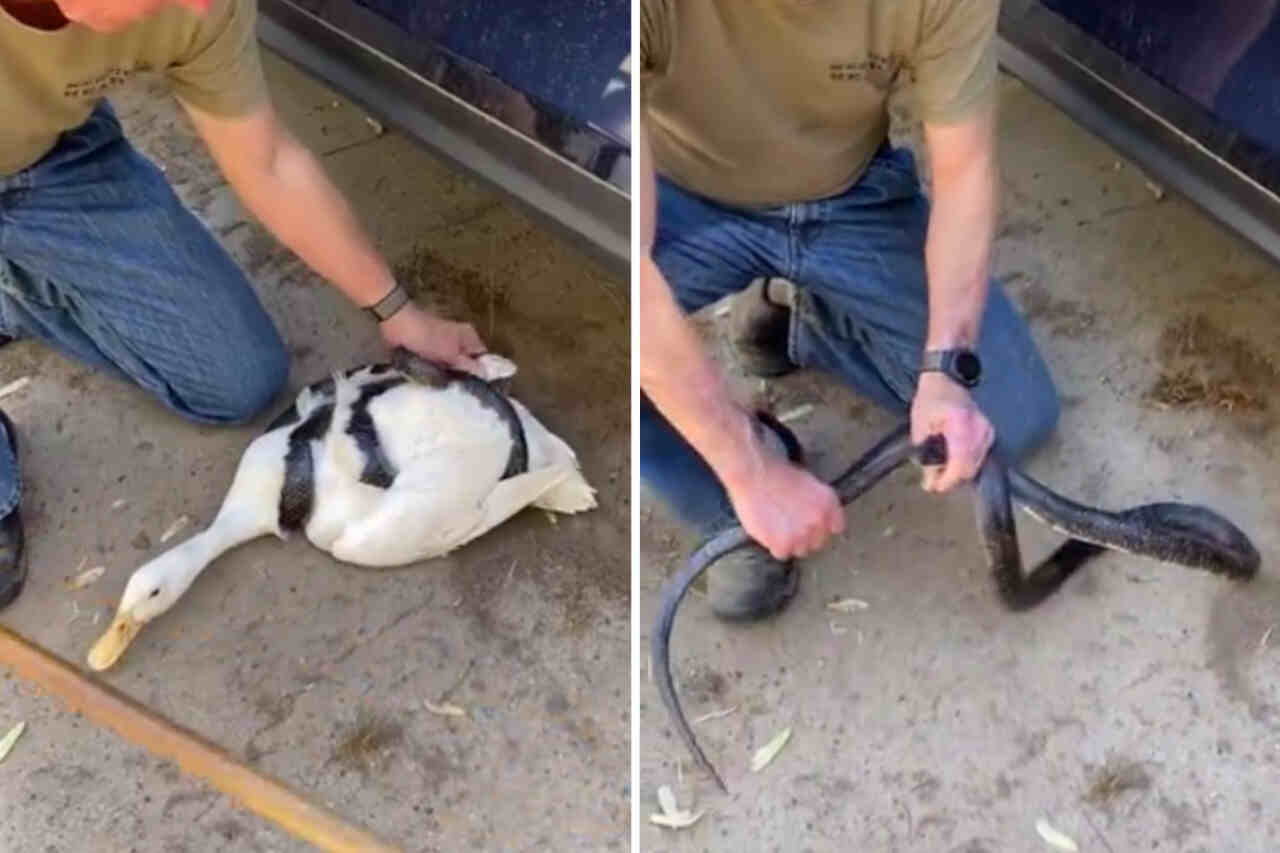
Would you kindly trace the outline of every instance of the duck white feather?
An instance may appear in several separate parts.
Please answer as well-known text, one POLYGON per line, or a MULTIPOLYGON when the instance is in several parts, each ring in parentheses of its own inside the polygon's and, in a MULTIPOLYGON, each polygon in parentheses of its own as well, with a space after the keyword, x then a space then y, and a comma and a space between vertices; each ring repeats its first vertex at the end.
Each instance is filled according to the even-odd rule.
MULTIPOLYGON (((87 662, 98 671, 114 664, 145 624, 170 609, 211 562, 233 547, 270 533, 286 538, 284 491, 299 484, 290 480, 288 457, 310 454, 310 466, 294 466, 311 472, 311 498, 302 529, 310 542, 341 561, 371 567, 397 566, 441 556, 490 531, 529 505, 561 513, 576 513, 596 507, 595 492, 583 477, 571 447, 544 427, 524 405, 506 396, 525 439, 524 471, 504 478, 517 445, 511 425, 486 396, 441 372, 439 381, 421 382, 414 372, 379 365, 346 372, 301 390, 294 404, 297 419, 271 427, 246 448, 218 513, 209 527, 137 569, 127 583, 111 625, 91 649, 87 662), (373 484, 366 475, 371 455, 351 428, 363 395, 373 395, 363 403, 384 462, 394 474, 388 485, 373 484), (318 429, 329 406, 332 412, 325 429, 318 429)), ((489 380, 515 374, 515 365, 500 357, 486 354, 479 360, 489 380)))

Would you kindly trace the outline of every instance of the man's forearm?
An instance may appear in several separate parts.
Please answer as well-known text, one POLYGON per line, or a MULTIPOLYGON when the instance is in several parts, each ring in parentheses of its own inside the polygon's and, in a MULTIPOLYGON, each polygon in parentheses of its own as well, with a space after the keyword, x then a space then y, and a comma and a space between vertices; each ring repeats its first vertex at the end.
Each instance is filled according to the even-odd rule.
POLYGON ((652 255, 657 225, 657 182, 646 128, 641 125, 638 143, 639 184, 637 198, 640 209, 639 330, 640 351, 637 355, 641 388, 672 425, 706 461, 726 485, 752 474, 743 469, 750 464, 750 427, 744 412, 731 398, 721 373, 704 349, 652 255))
POLYGON ((639 289, 639 375, 641 387, 652 402, 727 484, 750 473, 739 470, 750 458, 743 452, 750 440, 750 427, 744 411, 732 400, 720 371, 705 351, 692 326, 682 312, 656 265, 649 256, 642 256, 639 289))
POLYGON ((997 173, 992 140, 987 127, 977 129, 958 139, 939 134, 943 148, 935 157, 935 163, 941 167, 934 170, 932 209, 925 246, 926 271, 929 291, 929 316, 925 348, 934 349, 976 345, 989 289, 990 254, 997 213, 997 173))
POLYGON ((245 173, 242 180, 233 181, 239 198, 256 218, 314 271, 329 280, 355 304, 365 306, 375 303, 388 293, 394 282, 391 272, 356 219, 349 206, 312 154, 286 134, 279 143, 274 156, 264 169, 245 173))

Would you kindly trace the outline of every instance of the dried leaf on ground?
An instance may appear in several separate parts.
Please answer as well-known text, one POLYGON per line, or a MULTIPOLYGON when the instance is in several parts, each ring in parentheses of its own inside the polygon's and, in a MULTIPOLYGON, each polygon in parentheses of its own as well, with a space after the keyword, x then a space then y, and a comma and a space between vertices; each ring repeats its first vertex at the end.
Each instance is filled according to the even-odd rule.
POLYGON ((674 829, 686 828, 695 824, 704 816, 705 810, 694 813, 679 809, 675 796, 669 786, 663 785, 658 788, 658 800, 663 813, 650 815, 650 823, 674 829))
POLYGON ((1056 849, 1070 853, 1078 853, 1079 848, 1074 840, 1049 824, 1043 817, 1036 821, 1036 829, 1038 833, 1045 842, 1056 849))
POLYGON ((24 376, 0 388, 0 398, 6 397, 23 389, 31 382, 30 376, 24 376))
POLYGON ((868 609, 869 605, 866 601, 855 598, 848 598, 831 602, 827 604, 827 608, 835 611, 848 613, 868 609))
POLYGON ((737 710, 738 706, 732 706, 732 707, 720 710, 708 712, 692 720, 691 724, 695 725, 704 722, 725 717, 733 713, 737 710))
POLYGON ((190 523, 190 517, 184 513, 176 519, 162 534, 159 542, 164 543, 176 535, 190 523))
POLYGON ((94 583, 104 575, 106 570, 104 566, 97 566, 80 572, 67 580, 66 585, 67 589, 72 591, 81 589, 94 583))
POLYGON ((13 726, 10 730, 0 742, 0 762, 4 761, 18 739, 24 733, 26 725, 25 721, 21 721, 13 726))
POLYGON ((776 735, 771 741, 757 751, 753 757, 751 766, 753 772, 759 772, 772 762, 788 741, 791 735, 791 728, 787 727, 776 735))
POLYGON ((695 813, 682 811, 674 815, 650 814, 650 823, 674 829, 681 829, 689 827, 697 823, 705 814, 705 809, 695 813))
POLYGON ((780 422, 787 423, 806 417, 814 411, 814 405, 806 403, 791 409, 777 416, 777 418, 780 422))
POLYGON ((424 706, 431 713, 442 716, 461 717, 467 716, 465 709, 453 704, 447 702, 439 704, 432 703, 430 700, 424 700, 424 706))

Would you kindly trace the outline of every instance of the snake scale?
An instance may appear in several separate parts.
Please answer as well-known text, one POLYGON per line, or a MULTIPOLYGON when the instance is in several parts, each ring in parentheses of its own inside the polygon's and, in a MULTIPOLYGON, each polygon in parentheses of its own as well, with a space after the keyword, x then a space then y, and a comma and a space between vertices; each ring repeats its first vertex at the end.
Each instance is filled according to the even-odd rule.
MULTIPOLYGON (((990 454, 970 486, 980 538, 1002 602, 1012 611, 1028 610, 1047 599, 1087 560, 1109 549, 1199 569, 1242 581, 1253 577, 1258 571, 1261 556, 1248 537, 1229 520, 1203 506, 1172 502, 1152 503, 1114 512, 1081 505, 1054 492, 990 454), (1028 573, 1024 571, 1012 509, 1015 502, 1034 518, 1070 538, 1028 573)), ((699 745, 676 696, 670 665, 670 638, 677 611, 688 589, 717 559, 752 542, 742 526, 732 526, 707 541, 692 554, 687 564, 664 583, 660 595, 660 607, 651 638, 651 652, 660 695, 681 737, 696 761, 726 793, 728 788, 699 745)), ((943 436, 933 436, 920 445, 912 445, 907 425, 896 427, 831 483, 844 506, 851 503, 908 460, 927 466, 945 463, 946 449, 943 436)))

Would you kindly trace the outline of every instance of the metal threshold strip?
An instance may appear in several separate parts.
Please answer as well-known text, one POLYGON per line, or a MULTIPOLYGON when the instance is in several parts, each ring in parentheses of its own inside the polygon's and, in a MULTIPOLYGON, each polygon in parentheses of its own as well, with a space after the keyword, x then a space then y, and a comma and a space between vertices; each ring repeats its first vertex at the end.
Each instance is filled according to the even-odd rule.
MULTIPOLYGON (((379 49, 288 0, 260 0, 259 37, 267 46, 365 107, 384 122, 401 130, 436 154, 514 200, 601 263, 623 281, 629 281, 630 225, 629 194, 492 116, 379 49)), ((368 15, 358 18, 361 28, 379 25, 368 15)), ((354 21, 362 11, 349 9, 354 21)))
POLYGON ((1261 163, 1260 150, 1216 122, 1188 99, 1160 85, 1100 45, 1070 22, 1030 0, 1005 0, 999 20, 1000 63, 1086 128, 1136 162, 1155 179, 1174 189, 1276 260, 1280 260, 1280 184, 1261 163))
POLYGON ((159 757, 173 761, 186 772, 208 782, 239 805, 272 822, 281 829, 329 853, 397 853, 398 849, 359 827, 349 823, 276 780, 242 764, 225 751, 173 723, 112 688, 85 675, 69 663, 0 626, 0 666, 6 666, 99 727, 113 730, 116 734, 159 757))

